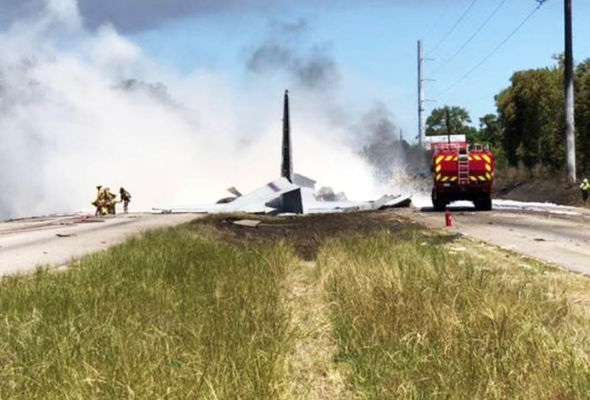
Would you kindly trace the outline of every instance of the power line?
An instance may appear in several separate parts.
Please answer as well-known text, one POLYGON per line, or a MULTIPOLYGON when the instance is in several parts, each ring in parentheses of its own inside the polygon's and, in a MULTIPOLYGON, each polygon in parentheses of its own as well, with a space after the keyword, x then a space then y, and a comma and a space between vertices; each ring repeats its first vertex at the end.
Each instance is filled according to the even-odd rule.
POLYGON ((437 69, 434 73, 436 74, 446 66, 462 52, 467 46, 483 29, 497 13, 506 2, 508 0, 502 0, 498 5, 486 19, 453 55, 444 61, 437 69))
POLYGON ((455 82, 440 93, 442 94, 447 92, 462 82, 470 76, 474 72, 478 69, 490 58, 507 42, 519 31, 522 27, 542 6, 547 0, 535 0, 539 3, 537 7, 530 13, 518 24, 514 30, 510 32, 508 36, 501 41, 493 50, 471 69, 455 82))
POLYGON ((454 24, 451 28, 442 38, 433 48, 433 49, 428 52, 428 54, 430 54, 437 50, 440 46, 454 31, 457 27, 462 21, 473 7, 477 1, 478 0, 473 0, 464 12, 454 24))

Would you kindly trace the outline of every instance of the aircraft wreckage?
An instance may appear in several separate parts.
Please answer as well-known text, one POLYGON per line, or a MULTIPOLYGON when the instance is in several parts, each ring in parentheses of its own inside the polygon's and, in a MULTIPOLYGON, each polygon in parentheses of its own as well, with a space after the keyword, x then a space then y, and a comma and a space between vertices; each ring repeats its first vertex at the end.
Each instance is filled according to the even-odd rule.
POLYGON ((281 177, 247 194, 242 194, 234 187, 227 190, 236 197, 224 199, 215 204, 165 208, 154 208, 154 212, 171 213, 229 213, 240 212, 261 214, 265 213, 280 214, 309 214, 366 211, 397 207, 408 207, 411 203, 411 196, 401 196, 385 195, 376 200, 366 201, 318 201, 315 196, 315 181, 304 176, 294 173, 292 155, 289 97, 288 90, 284 96, 281 177))

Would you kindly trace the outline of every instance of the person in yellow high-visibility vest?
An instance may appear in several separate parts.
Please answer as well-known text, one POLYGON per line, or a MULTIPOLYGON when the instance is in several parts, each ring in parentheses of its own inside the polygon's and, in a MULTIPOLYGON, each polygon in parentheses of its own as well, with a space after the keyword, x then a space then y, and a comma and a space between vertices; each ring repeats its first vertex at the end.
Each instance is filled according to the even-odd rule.
POLYGON ((584 202, 586 202, 589 196, 590 188, 590 184, 587 178, 584 178, 580 186, 580 188, 582 192, 582 198, 584 202))

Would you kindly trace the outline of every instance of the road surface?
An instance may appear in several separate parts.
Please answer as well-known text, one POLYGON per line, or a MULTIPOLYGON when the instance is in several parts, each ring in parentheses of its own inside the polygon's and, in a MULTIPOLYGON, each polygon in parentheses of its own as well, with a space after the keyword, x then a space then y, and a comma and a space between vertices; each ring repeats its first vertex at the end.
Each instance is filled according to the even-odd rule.
MULTIPOLYGON (((523 254, 532 258, 559 266, 578 273, 590 276, 590 210, 581 208, 558 206, 549 204, 512 202, 508 201, 494 201, 494 211, 486 212, 477 212, 467 203, 449 206, 453 219, 453 230, 482 241, 523 254)), ((401 212, 432 228, 443 228, 445 224, 444 212, 434 212, 431 207, 407 209, 401 212)))
POLYGON ((64 266, 73 260, 94 252, 102 250, 119 243, 132 236, 151 229, 182 224, 198 217, 194 215, 180 214, 171 215, 139 213, 113 217, 97 218, 80 215, 34 218, 0 223, 0 276, 10 274, 30 272, 40 265, 55 267, 64 266))
MULTIPOLYGON (((483 241, 586 275, 590 276, 590 210, 577 208, 534 203, 522 203, 506 201, 496 201, 492 212, 476 212, 469 203, 451 205, 454 223, 452 230, 483 241)), ((73 260, 88 254, 105 249, 145 230, 181 224, 199 217, 193 214, 144 214, 140 213, 99 219, 77 215, 58 217, 36 218, 0 223, 0 275, 31 272, 39 265, 55 267, 64 266, 73 260)), ((415 208, 397 209, 395 213, 405 215, 432 228, 444 228, 444 213, 434 211, 428 206, 415 208)))

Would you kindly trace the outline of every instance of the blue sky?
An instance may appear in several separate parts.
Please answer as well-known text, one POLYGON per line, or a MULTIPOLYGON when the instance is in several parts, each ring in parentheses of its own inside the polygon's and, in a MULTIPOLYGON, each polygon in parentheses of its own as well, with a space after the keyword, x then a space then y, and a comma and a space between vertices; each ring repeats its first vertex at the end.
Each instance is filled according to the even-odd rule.
MULTIPOLYGON (((407 138, 413 138, 417 130, 416 101, 416 40, 423 39, 428 57, 435 59, 426 63, 426 75, 437 82, 427 82, 427 98, 436 101, 428 104, 428 109, 446 104, 462 106, 468 109, 475 123, 485 114, 495 111, 493 96, 509 84, 509 79, 513 71, 552 65, 552 55, 563 52, 563 0, 548 0, 528 22, 493 56, 467 79, 445 91, 484 57, 518 25, 537 5, 536 0, 507 0, 478 36, 454 59, 441 69, 441 64, 455 52, 503 0, 477 0, 467 15, 448 38, 434 51, 428 52, 449 30, 473 0, 435 0, 411 1, 367 2, 362 5, 322 5, 284 6, 268 11, 263 8, 220 10, 169 21, 151 29, 124 34, 142 47, 144 51, 159 63, 165 64, 186 75, 197 68, 211 68, 226 74, 238 84, 247 84, 249 77, 244 66, 248 51, 267 39, 272 22, 292 22, 304 18, 308 28, 301 40, 309 46, 320 45, 333 58, 344 79, 363 83, 355 86, 342 82, 341 96, 381 101, 393 111, 396 124, 403 129, 407 138)), ((577 61, 590 57, 590 26, 584 22, 590 19, 590 2, 574 0, 574 54, 577 61)))

